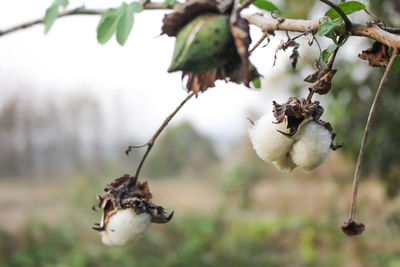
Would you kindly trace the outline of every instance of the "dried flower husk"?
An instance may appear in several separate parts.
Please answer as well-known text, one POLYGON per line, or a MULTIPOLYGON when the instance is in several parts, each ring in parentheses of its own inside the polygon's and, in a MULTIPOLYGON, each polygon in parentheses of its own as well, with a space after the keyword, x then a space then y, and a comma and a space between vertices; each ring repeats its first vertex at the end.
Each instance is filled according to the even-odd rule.
POLYGON ((100 223, 95 224, 93 229, 101 232, 103 242, 107 245, 122 245, 139 238, 148 231, 150 223, 168 223, 172 218, 173 212, 167 216, 164 208, 156 205, 151 202, 152 197, 147 182, 143 182, 137 181, 135 184, 132 176, 126 174, 121 177, 114 180, 104 189, 105 192, 96 196, 99 202, 97 210, 101 210, 103 213, 100 223), (111 224, 113 225, 113 230, 108 226, 111 224))
POLYGON ((215 81, 219 79, 238 83, 242 82, 248 87, 250 87, 250 82, 259 76, 254 66, 250 63, 248 49, 251 42, 248 23, 242 18, 233 6, 234 2, 230 0, 225 1, 207 0, 188 0, 180 9, 165 16, 163 20, 162 33, 172 37, 177 36, 175 51, 170 71, 182 70, 182 79, 188 76, 186 87, 188 91, 201 92, 209 88, 215 86, 215 81), (206 29, 200 29, 202 25, 206 29))
POLYGON ((331 149, 334 150, 339 147, 333 145, 333 141, 336 136, 330 124, 319 119, 323 113, 323 109, 317 101, 313 102, 306 101, 305 99, 299 100, 292 96, 286 103, 281 105, 273 102, 274 107, 273 114, 266 114, 260 120, 256 122, 253 128, 249 130, 250 139, 256 152, 259 157, 268 162, 272 162, 278 170, 291 172, 296 166, 307 171, 314 169, 323 163, 326 159, 331 149))

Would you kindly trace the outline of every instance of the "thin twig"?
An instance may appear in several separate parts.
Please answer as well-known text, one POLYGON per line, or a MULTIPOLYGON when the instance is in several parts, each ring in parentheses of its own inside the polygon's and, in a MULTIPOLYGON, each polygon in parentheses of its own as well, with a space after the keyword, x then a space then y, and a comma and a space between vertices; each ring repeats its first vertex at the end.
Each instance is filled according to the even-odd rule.
POLYGON ((347 16, 343 11, 343 10, 333 3, 331 1, 327 0, 319 0, 322 2, 330 6, 331 7, 341 16, 345 23, 345 26, 346 30, 350 32, 352 28, 352 24, 348 17, 347 16))
POLYGON ((388 32, 395 34, 400 34, 400 28, 396 28, 383 26, 380 26, 380 28, 388 32))
POLYGON ((268 32, 264 32, 262 36, 253 47, 249 50, 249 54, 252 54, 250 53, 254 52, 254 50, 258 48, 258 47, 269 35, 269 33, 268 32))
POLYGON ((126 152, 128 155, 132 148, 138 148, 142 147, 147 146, 147 148, 138 166, 135 174, 134 179, 130 184, 135 185, 138 178, 143 165, 156 140, 161 133, 176 114, 186 103, 195 93, 193 92, 187 96, 175 109, 163 122, 161 125, 154 134, 149 140, 146 144, 138 146, 129 146, 126 152))
POLYGON ((398 52, 395 48, 391 57, 388 65, 383 75, 374 99, 372 104, 370 110, 365 128, 363 136, 360 150, 356 166, 353 185, 352 199, 351 208, 349 215, 349 221, 353 221, 355 215, 357 202, 358 187, 361 167, 367 141, 372 122, 372 118, 375 112, 376 107, 380 96, 382 92, 383 86, 387 78, 389 72, 393 64, 398 53, 398 52))
MULTIPOLYGON (((75 15, 100 15, 102 14, 107 10, 103 9, 87 9, 83 7, 79 7, 74 9, 62 12, 59 13, 57 17, 63 17, 75 15)), ((0 36, 2 36, 19 30, 34 26, 34 25, 41 24, 44 22, 44 18, 39 18, 41 19, 37 19, 17 25, 4 30, 0 30, 0 36)), ((181 4, 177 3, 172 6, 167 6, 162 3, 158 3, 146 2, 143 7, 148 10, 167 9, 173 9, 180 6, 180 5, 181 4)))

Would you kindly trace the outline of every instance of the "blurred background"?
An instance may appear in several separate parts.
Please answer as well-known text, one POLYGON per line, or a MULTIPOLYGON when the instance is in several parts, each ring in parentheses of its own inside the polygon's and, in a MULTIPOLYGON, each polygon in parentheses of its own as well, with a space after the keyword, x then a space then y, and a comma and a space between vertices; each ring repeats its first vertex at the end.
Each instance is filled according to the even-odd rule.
MULTIPOLYGON (((279 172, 256 156, 247 138, 248 116, 254 120, 270 110, 272 101, 283 102, 290 96, 306 97, 307 85, 302 78, 313 72, 312 63, 318 56, 318 47, 306 45, 310 37, 301 38, 300 57, 297 69, 292 71, 289 58, 290 52, 279 52, 276 66, 272 67, 275 49, 286 34, 278 33, 266 47, 257 49, 252 56, 252 60, 264 77, 261 90, 250 90, 240 85, 218 82, 217 86, 191 100, 179 113, 157 142, 141 174, 141 179, 148 181, 156 203, 176 212, 170 224, 152 226, 152 230, 140 241, 125 247, 109 248, 101 244, 99 234, 91 229, 92 224, 100 220, 101 214, 90 210, 106 184, 125 173, 134 173, 142 152, 136 149, 130 157, 124 154, 127 145, 144 144, 186 94, 179 73, 166 73, 172 54, 174 39, 159 35, 164 11, 146 11, 135 16, 135 25, 127 43, 121 48, 114 39, 103 45, 97 44, 95 31, 99 16, 78 16, 58 19, 46 37, 41 25, 0 37, 0 266, 240 266, 400 266, 400 137, 400 99, 398 87, 400 80, 398 73, 390 74, 373 123, 362 172, 357 220, 366 224, 366 230, 361 236, 350 238, 343 234, 339 226, 347 219, 354 168, 368 111, 383 71, 369 66, 356 56, 373 43, 354 36, 340 51, 335 66, 338 70, 331 93, 317 98, 325 108, 324 119, 332 123, 337 134, 337 141, 346 144, 341 150, 332 152, 325 164, 309 173, 296 170, 289 174, 279 172)), ((0 30, 42 16, 52 1, 19 1, 0 1, 0 30)), ((288 18, 320 18, 327 8, 315 0, 283 0, 274 1, 288 18)), ((400 3, 396 0, 371 1, 371 10, 391 26, 400 27, 400 3)), ((71 1, 70 8, 84 4, 89 8, 117 7, 121 1, 71 1)), ((371 19, 358 12, 351 18, 361 23, 371 19)), ((252 27, 253 42, 259 39, 262 32, 252 27)), ((329 45, 329 40, 319 40, 323 49, 329 45)))

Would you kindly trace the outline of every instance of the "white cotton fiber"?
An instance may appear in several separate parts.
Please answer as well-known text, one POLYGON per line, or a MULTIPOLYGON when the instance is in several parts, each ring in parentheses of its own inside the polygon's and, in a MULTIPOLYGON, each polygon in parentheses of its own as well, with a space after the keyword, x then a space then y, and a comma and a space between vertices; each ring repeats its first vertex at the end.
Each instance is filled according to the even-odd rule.
POLYGON ((105 245, 114 246, 118 246, 123 245, 129 242, 137 239, 144 235, 149 229, 151 221, 151 216, 146 213, 142 213, 138 215, 130 208, 126 209, 119 210, 109 218, 107 223, 105 226, 105 230, 100 232, 102 241, 105 245))
POLYGON ((294 143, 291 150, 290 155, 294 164, 301 168, 305 170, 311 170, 317 167, 323 163, 326 159, 329 154, 330 150, 331 140, 331 134, 326 128, 319 124, 314 121, 311 121, 304 126, 304 128, 299 137, 299 140, 294 143))
POLYGON ((287 153, 286 155, 279 160, 273 162, 274 166, 279 170, 283 172, 291 172, 296 166, 293 162, 290 156, 290 153, 287 153))
POLYGON ((291 146, 294 140, 290 138, 277 131, 278 130, 288 133, 290 131, 286 128, 287 122, 285 121, 279 124, 275 124, 276 120, 271 112, 262 116, 255 124, 253 128, 249 129, 249 136, 252 144, 258 156, 262 159, 269 162, 277 161, 284 157, 288 153, 291 146))

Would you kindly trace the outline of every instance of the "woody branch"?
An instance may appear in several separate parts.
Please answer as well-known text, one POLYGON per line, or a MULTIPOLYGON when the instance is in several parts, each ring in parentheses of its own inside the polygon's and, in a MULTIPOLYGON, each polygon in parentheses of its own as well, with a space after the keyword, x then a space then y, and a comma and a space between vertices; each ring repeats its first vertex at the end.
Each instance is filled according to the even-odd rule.
MULTIPOLYGON (((261 15, 257 14, 242 14, 242 17, 247 20, 250 24, 254 25, 261 29, 264 32, 282 31, 299 32, 313 31, 314 32, 318 31, 321 24, 321 20, 319 19, 312 20, 292 19, 277 19, 267 18, 261 15)), ((377 25, 361 25, 353 24, 350 34, 354 36, 364 37, 378 41, 390 47, 395 48, 400 48, 400 35, 389 32, 393 30, 391 27, 389 31, 387 31, 377 25)))
MULTIPOLYGON (((258 27, 265 32, 279 31, 302 32, 311 31, 316 32, 319 28, 321 24, 321 20, 319 19, 312 20, 292 19, 277 19, 267 18, 258 14, 241 14, 243 18, 247 20, 249 23, 258 27)), ((400 48, 400 35, 397 34, 400 30, 391 28, 382 28, 379 26, 374 24, 368 25, 362 25, 352 24, 351 33, 352 36, 357 36, 369 38, 380 42, 394 48, 400 48)), ((106 10, 96 9, 77 8, 59 13, 58 17, 64 17, 78 15, 102 15, 106 10)), ((0 37, 19 30, 31 27, 38 24, 42 24, 44 20, 42 19, 38 19, 14 26, 4 30, 0 30, 0 37)), ((148 10, 163 9, 172 9, 177 8, 181 5, 177 3, 173 6, 165 6, 159 3, 146 2, 143 7, 148 10)))

